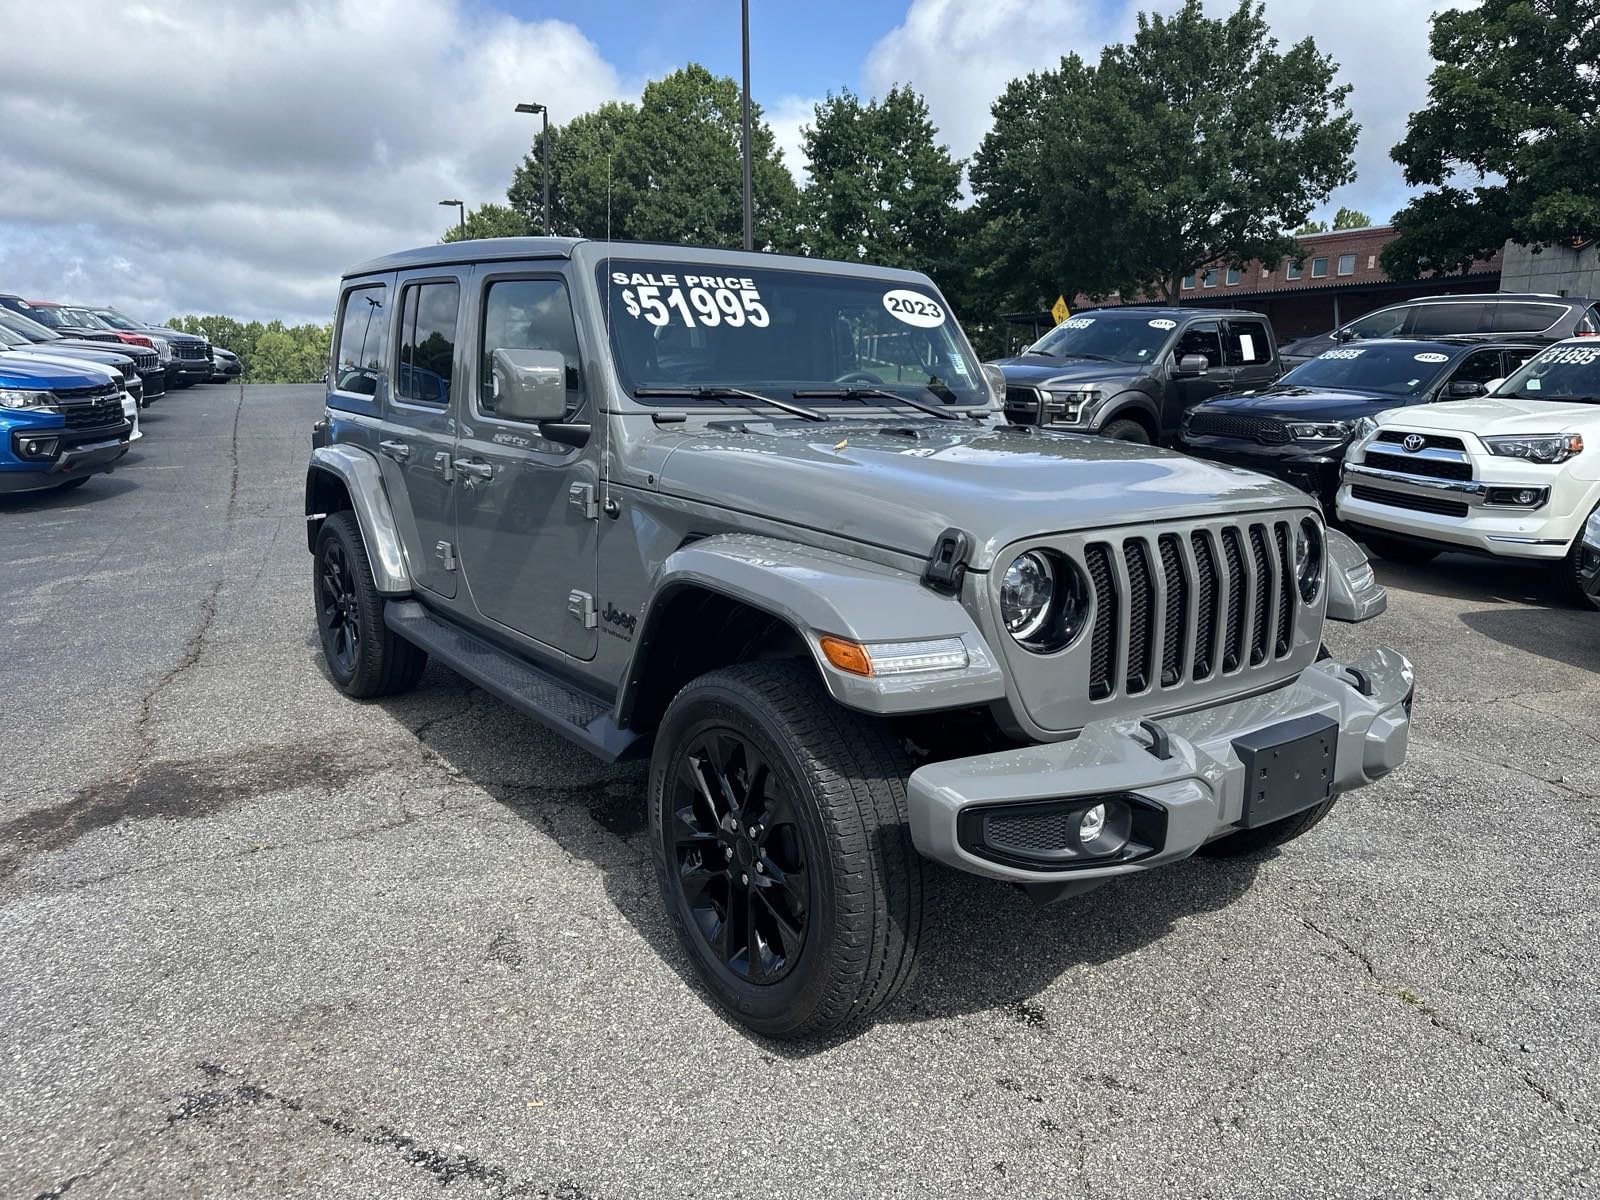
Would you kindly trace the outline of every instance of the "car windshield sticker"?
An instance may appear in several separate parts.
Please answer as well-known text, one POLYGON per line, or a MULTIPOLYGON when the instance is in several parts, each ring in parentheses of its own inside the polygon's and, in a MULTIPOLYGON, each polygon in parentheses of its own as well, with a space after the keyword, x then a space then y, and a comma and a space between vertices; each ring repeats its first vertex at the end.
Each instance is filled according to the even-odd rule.
POLYGON ((1240 355, 1243 360, 1250 361, 1254 360, 1255 356, 1252 336, 1248 334, 1240 334, 1239 339, 1240 355))
POLYGON ((1147 321, 1149 327, 1162 330, 1170 330, 1176 328, 1176 321, 1164 318, 1158 318, 1147 321))
POLYGON ((1332 360, 1341 360, 1356 359, 1365 353, 1365 348, 1357 347, 1343 347, 1330 350, 1321 355, 1321 359, 1332 360))
POLYGON ((1447 362, 1449 356, 1442 353, 1430 352, 1414 354, 1414 360, 1420 363, 1433 364, 1437 364, 1447 362))
POLYGON ((1070 330, 1087 328, 1096 322, 1094 317, 1077 317, 1075 318, 1070 318, 1060 324, 1059 328, 1070 330))
POLYGON ((1561 364, 1587 366, 1600 359, 1600 348, 1590 347, 1558 347, 1542 353, 1538 359, 1538 363, 1561 364))
POLYGON ((1413 378, 1407 382, 1407 389, 1415 389, 1422 381, 1418 378, 1413 378))
POLYGON ((1529 378, 1523 386, 1526 391, 1537 391, 1542 389, 1542 381, 1538 378, 1529 378))
POLYGON ((742 277, 613 272, 612 282, 623 287, 621 296, 630 318, 642 318, 658 328, 679 320, 687 327, 727 325, 734 328, 749 324, 762 329, 770 325, 770 316, 752 279, 742 277))
POLYGON ((893 289, 883 296, 883 305, 886 311, 904 324, 922 328, 937 328, 945 323, 945 312, 939 303, 920 293, 906 289, 893 289))

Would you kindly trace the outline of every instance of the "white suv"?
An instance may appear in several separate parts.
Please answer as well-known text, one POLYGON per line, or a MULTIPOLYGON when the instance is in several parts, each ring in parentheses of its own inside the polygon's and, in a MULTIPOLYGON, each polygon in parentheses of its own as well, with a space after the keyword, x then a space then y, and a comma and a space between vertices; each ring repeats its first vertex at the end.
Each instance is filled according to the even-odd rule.
POLYGON ((1421 563, 1450 548, 1553 563, 1564 588, 1575 595, 1581 588, 1583 526, 1600 505, 1600 340, 1586 337, 1563 341, 1539 353, 1481 398, 1392 410, 1363 421, 1347 455, 1336 503, 1338 515, 1382 557, 1421 563))

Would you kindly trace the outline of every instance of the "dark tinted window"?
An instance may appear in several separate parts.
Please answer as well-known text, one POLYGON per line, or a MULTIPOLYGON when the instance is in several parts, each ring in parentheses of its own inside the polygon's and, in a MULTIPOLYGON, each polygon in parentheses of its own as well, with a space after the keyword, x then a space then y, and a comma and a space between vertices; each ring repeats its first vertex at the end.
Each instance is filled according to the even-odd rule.
POLYGON ((1223 359, 1219 325, 1215 322, 1208 321, 1194 324, 1184 331, 1175 349, 1175 355, 1179 360, 1186 355, 1200 354, 1206 356, 1209 368, 1221 367, 1223 359))
POLYGON ((1409 310, 1402 308, 1382 309, 1351 322, 1345 329, 1355 338, 1371 338, 1396 336, 1401 332, 1409 315, 1409 310))
POLYGON ((1451 382, 1468 381, 1483 384, 1502 377, 1503 367, 1502 351, 1497 350, 1477 352, 1467 357, 1458 369, 1453 372, 1450 377, 1451 382))
POLYGON ((1585 336, 1600 335, 1600 306, 1592 305, 1585 311, 1576 324, 1574 331, 1574 335, 1585 336))
POLYGON ((497 402, 492 364, 493 351, 500 348, 556 351, 566 359, 567 402, 566 417, 570 421, 583 406, 581 359, 572 311, 565 283, 560 279, 501 280, 489 284, 484 306, 483 356, 480 380, 480 408, 493 414, 497 402))
POLYGON ((1271 343, 1264 323, 1230 319, 1227 324, 1226 339, 1226 360, 1229 365, 1247 366, 1264 364, 1271 359, 1271 343))
POLYGON ((1567 306, 1561 305, 1524 302, 1495 303, 1490 310, 1489 330, 1493 332, 1508 332, 1533 333, 1542 332, 1558 321, 1567 310, 1567 306))
POLYGON ((335 352, 335 387, 340 390, 367 395, 376 395, 378 380, 385 357, 388 322, 386 286, 378 284, 353 288, 345 294, 335 352))
POLYGON ((1283 385, 1365 391, 1397 396, 1419 396, 1428 391, 1444 372, 1453 355, 1442 346, 1404 342, 1354 342, 1338 346, 1288 372, 1280 379, 1283 385))
POLYGON ((394 388, 397 399, 446 405, 449 400, 459 304, 459 285, 454 282, 433 282, 406 286, 402 293, 402 314, 399 368, 394 388))
POLYGON ((1436 335, 1475 333, 1482 331, 1489 306, 1483 303, 1436 303, 1418 305, 1412 311, 1412 317, 1406 332, 1414 336, 1421 337, 1436 335))

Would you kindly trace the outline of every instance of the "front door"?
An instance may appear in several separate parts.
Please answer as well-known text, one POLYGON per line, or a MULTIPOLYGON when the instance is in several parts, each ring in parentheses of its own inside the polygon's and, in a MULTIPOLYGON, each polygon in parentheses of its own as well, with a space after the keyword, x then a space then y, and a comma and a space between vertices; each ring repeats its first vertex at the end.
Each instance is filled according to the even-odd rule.
POLYGON ((454 598, 457 590, 453 556, 455 492, 450 464, 454 438, 453 401, 457 377, 454 349, 460 338, 463 274, 447 269, 399 276, 395 300, 398 307, 393 364, 383 407, 383 428, 376 450, 396 519, 406 541, 413 578, 419 586, 446 598, 454 598))
POLYGON ((1200 402, 1230 389, 1234 370, 1226 365, 1223 353, 1220 321, 1210 319, 1193 321, 1182 332, 1172 352, 1169 379, 1161 420, 1163 435, 1175 432, 1181 423, 1183 413, 1200 402), (1206 358, 1208 366, 1205 373, 1197 376, 1181 376, 1177 372, 1182 359, 1189 355, 1200 355, 1206 358))
POLYGON ((466 394, 452 463, 457 483, 456 538, 461 572, 481 618, 580 659, 592 659, 599 644, 595 600, 598 565, 598 426, 584 434, 592 410, 567 282, 558 274, 480 272, 473 291, 474 352, 470 395, 466 394), (567 365, 568 410, 559 430, 498 415, 491 357, 497 348, 553 350, 564 355, 567 365))

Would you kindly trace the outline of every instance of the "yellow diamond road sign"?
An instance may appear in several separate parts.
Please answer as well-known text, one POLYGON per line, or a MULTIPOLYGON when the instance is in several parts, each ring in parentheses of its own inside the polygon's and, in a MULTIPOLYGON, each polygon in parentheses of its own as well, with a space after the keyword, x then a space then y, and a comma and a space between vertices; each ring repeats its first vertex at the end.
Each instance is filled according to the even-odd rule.
POLYGON ((1070 310, 1064 296, 1060 295, 1050 310, 1056 324, 1060 324, 1070 316, 1070 310))

